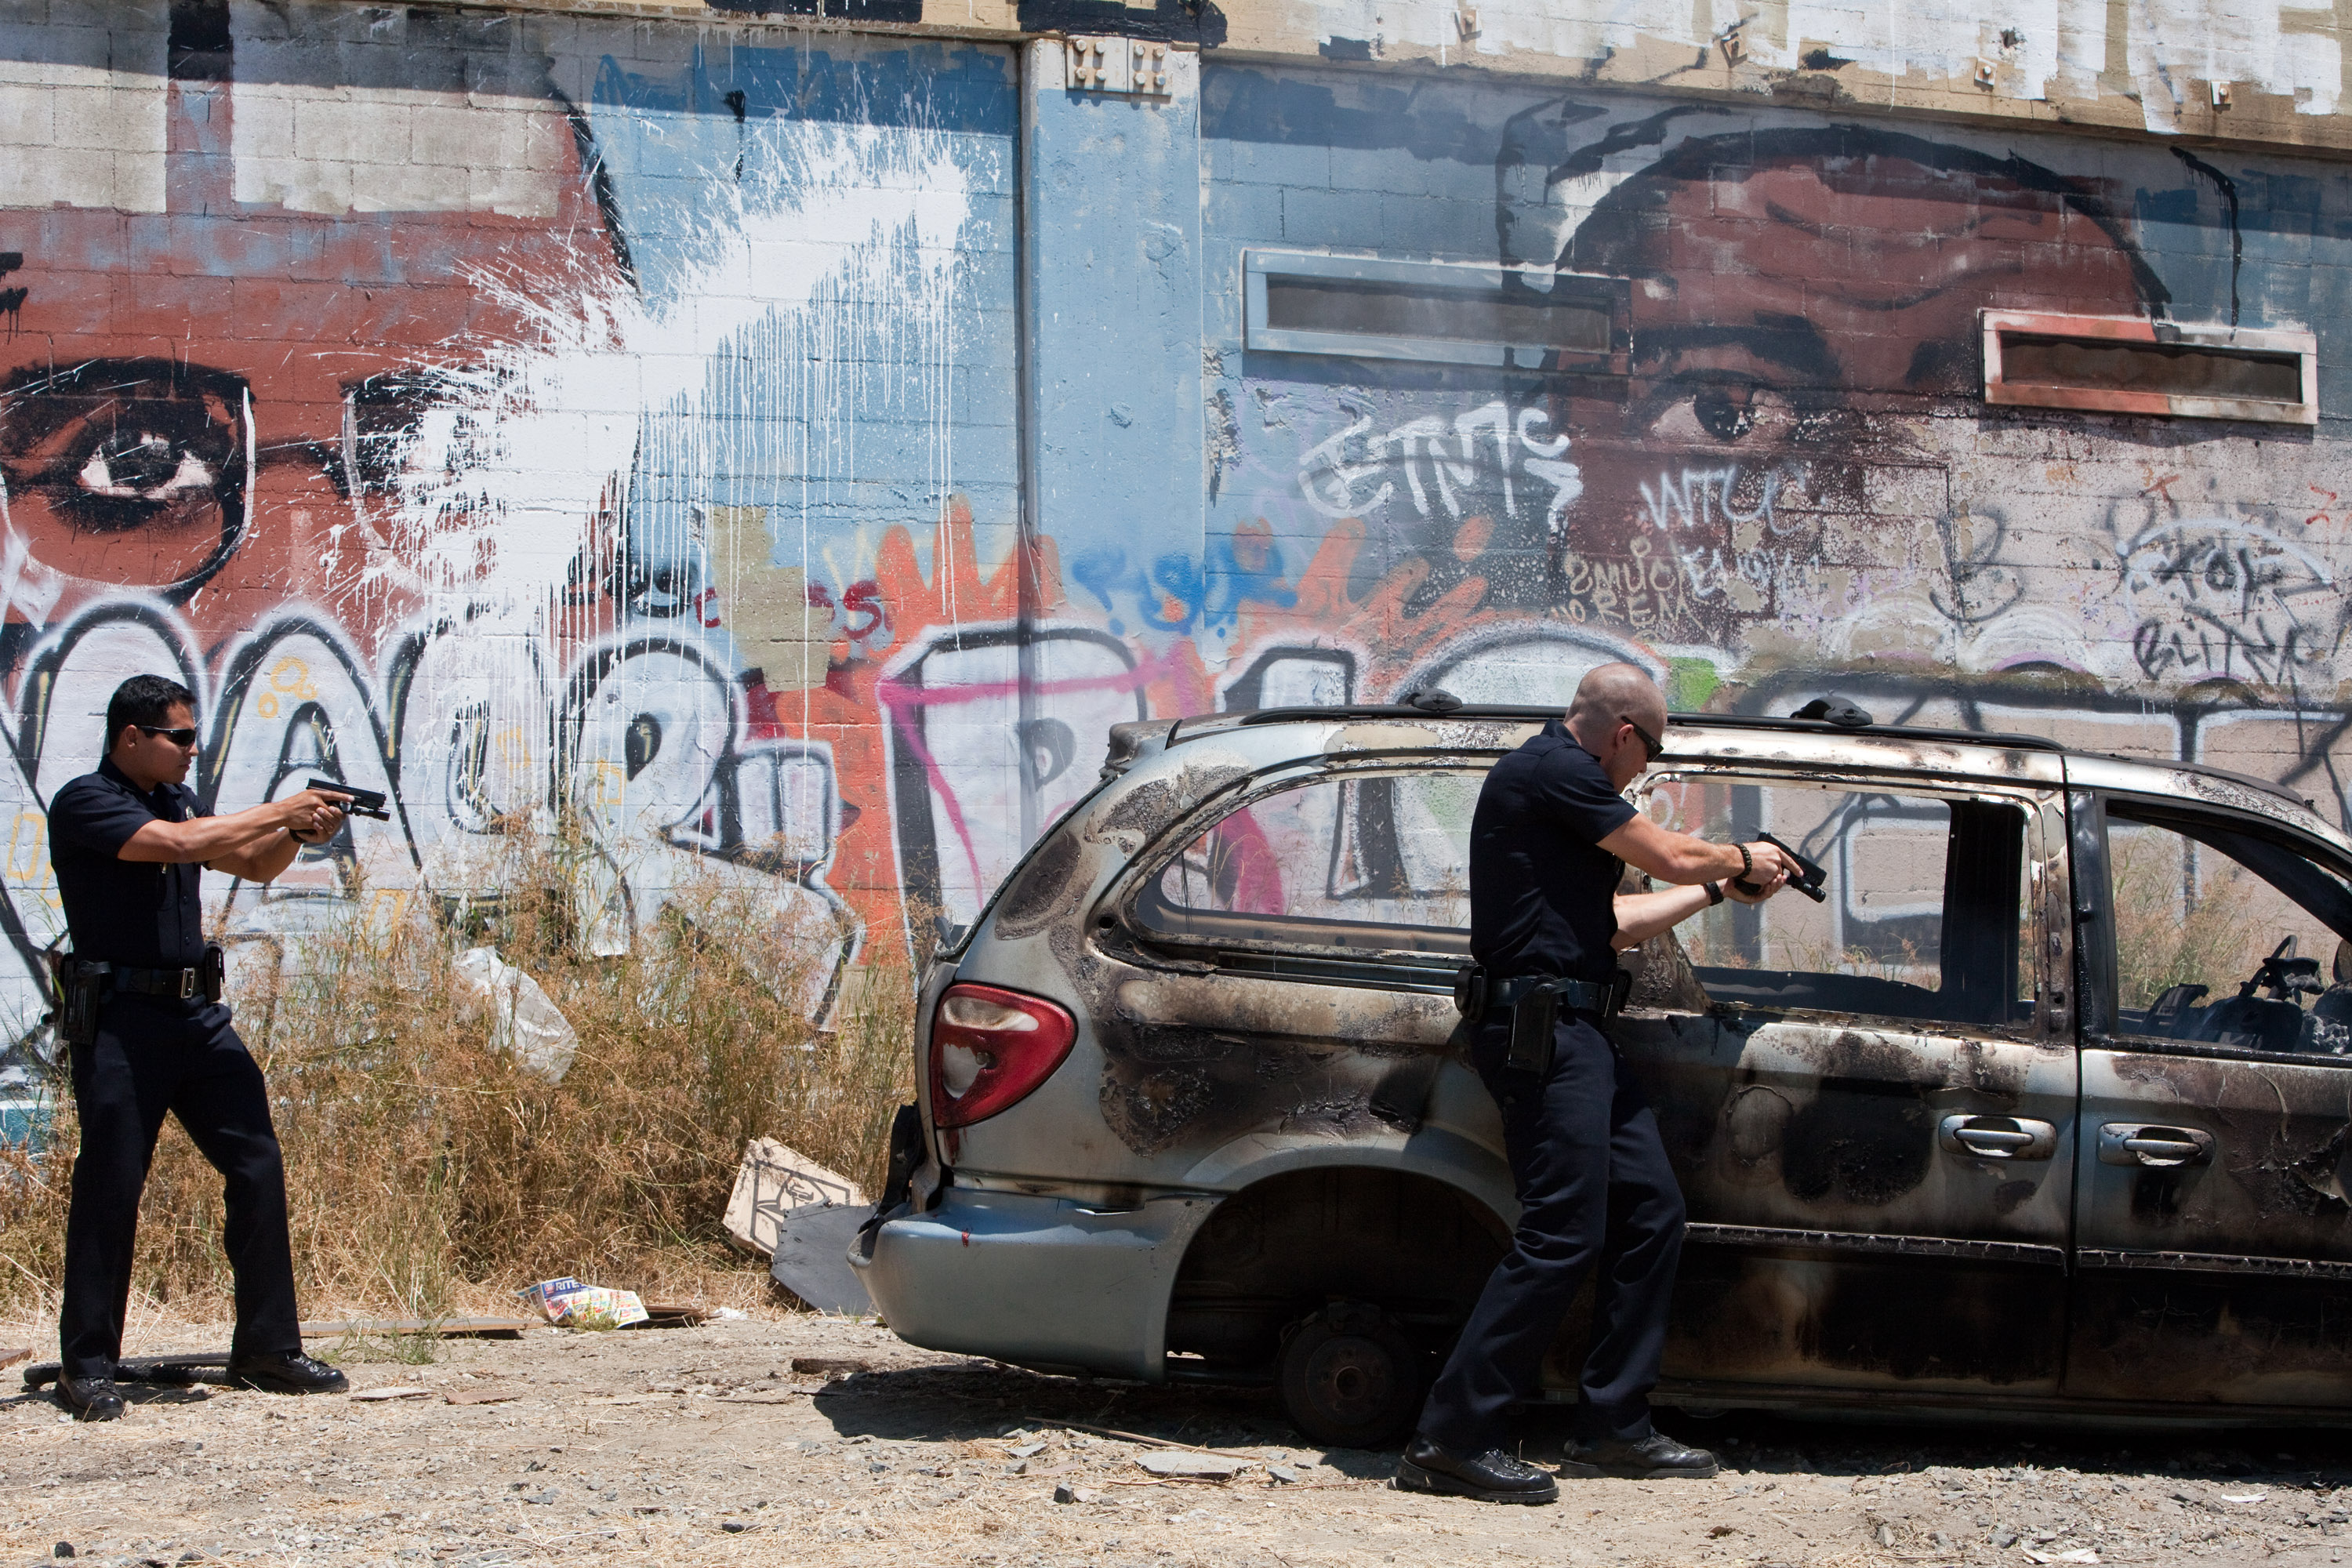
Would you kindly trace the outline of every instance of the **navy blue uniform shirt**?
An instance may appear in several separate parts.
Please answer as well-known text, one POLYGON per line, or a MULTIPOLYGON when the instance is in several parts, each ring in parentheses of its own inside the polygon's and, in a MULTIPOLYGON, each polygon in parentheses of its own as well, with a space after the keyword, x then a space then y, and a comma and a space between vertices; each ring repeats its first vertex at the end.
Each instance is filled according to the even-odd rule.
POLYGON ((121 847, 148 821, 184 821, 203 814, 191 789, 168 783, 143 793, 108 758, 96 772, 72 779, 55 793, 47 813, 49 850, 76 957, 142 968, 181 968, 199 963, 204 951, 199 897, 200 865, 128 861, 118 858, 121 847))
POLYGON ((1622 874, 1622 861, 1596 847, 1637 814, 1611 784, 1599 762, 1570 737, 1563 722, 1556 720, 1494 765, 1482 787, 1469 837, 1472 954, 1496 979, 1543 974, 1605 984, 1618 966, 1611 941, 1617 929, 1612 904, 1622 874))

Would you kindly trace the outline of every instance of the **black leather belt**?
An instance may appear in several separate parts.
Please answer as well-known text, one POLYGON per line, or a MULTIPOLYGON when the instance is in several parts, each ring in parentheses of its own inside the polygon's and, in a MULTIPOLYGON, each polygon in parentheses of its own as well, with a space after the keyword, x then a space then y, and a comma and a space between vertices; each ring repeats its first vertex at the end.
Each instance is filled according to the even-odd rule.
POLYGON ((203 968, 196 966, 174 969, 150 969, 116 965, 111 968, 111 981, 117 990, 185 1000, 195 999, 205 994, 203 968))

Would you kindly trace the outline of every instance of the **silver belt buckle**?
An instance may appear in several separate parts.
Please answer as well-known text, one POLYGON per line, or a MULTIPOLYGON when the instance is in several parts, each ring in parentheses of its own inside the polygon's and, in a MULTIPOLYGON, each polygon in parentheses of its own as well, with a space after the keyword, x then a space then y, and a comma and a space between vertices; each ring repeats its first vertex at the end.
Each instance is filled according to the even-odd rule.
POLYGON ((193 999, 197 994, 198 972, 193 968, 183 968, 180 972, 180 985, 177 999, 185 1000, 193 999))

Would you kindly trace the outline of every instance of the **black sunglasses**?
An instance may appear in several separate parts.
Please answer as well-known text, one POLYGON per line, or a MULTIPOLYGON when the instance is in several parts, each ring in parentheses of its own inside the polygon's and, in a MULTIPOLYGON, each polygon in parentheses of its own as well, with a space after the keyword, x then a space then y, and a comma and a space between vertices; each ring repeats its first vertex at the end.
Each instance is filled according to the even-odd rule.
POLYGON ((1621 715, 1621 722, 1633 730, 1644 746, 1646 763, 1654 763, 1662 756, 1664 749, 1661 740, 1654 736, 1629 717, 1621 715))
POLYGON ((148 735, 164 738, 184 748, 193 748, 197 744, 199 732, 194 727, 173 728, 159 727, 142 723, 134 726, 148 735))

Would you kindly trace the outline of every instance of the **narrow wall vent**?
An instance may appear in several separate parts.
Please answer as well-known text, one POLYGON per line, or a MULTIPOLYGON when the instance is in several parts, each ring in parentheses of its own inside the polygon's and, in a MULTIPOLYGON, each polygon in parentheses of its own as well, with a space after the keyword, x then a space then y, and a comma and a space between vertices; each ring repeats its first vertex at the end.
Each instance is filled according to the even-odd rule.
POLYGON ((1985 310, 1981 315, 1986 402, 1992 404, 2142 414, 2187 418, 2248 420, 2313 426, 2317 422, 2316 339, 2303 331, 2236 331, 2221 326, 2181 326, 2136 318, 2099 318, 1985 310))
POLYGON ((1247 345, 1254 350, 1623 375, 1628 367, 1630 287, 1623 279, 1548 273, 1523 275, 1493 266, 1251 251, 1243 258, 1247 345))

